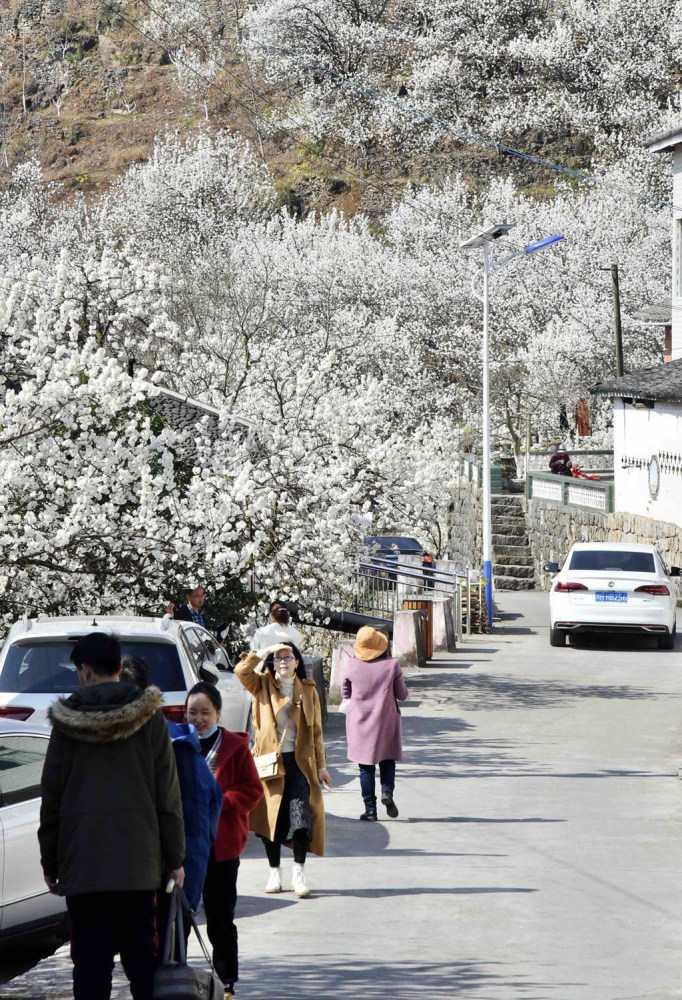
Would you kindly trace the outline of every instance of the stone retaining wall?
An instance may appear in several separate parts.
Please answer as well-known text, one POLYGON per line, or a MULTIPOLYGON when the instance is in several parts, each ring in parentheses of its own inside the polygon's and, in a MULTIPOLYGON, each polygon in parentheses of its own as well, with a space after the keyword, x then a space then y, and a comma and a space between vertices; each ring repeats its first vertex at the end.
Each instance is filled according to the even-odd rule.
POLYGON ((480 513, 480 489, 476 483, 470 483, 461 476, 453 493, 450 517, 449 546, 451 558, 465 566, 480 566, 482 558, 481 536, 479 519, 480 513))
POLYGON ((580 541, 594 541, 633 542, 645 544, 656 544, 667 566, 682 566, 682 528, 674 524, 621 512, 606 514, 531 499, 527 505, 527 523, 535 569, 535 578, 541 589, 549 589, 552 577, 542 571, 543 563, 554 561, 561 562, 573 542, 580 541))

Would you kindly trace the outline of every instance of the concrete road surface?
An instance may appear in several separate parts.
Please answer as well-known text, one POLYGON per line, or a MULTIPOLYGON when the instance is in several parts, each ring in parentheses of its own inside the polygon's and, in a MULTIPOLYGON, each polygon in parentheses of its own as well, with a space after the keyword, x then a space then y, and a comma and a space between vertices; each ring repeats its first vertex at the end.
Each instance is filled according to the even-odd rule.
MULTIPOLYGON (((409 679, 410 699, 403 713, 405 760, 399 769, 396 797, 401 817, 371 825, 357 821, 362 808, 355 766, 345 762, 344 717, 331 717, 326 736, 335 788, 326 795, 328 854, 306 865, 314 898, 299 901, 290 893, 267 897, 262 891, 267 872, 258 841, 251 841, 241 864, 239 928, 242 975, 236 996, 272 1000, 432 998, 598 1000, 674 1000, 682 997, 682 786, 676 774, 682 757, 682 649, 661 653, 650 640, 560 649, 549 648, 545 594, 499 594, 502 621, 495 635, 470 638, 452 657, 409 679)), ((0 990, 0 997, 68 997, 69 956, 63 951, 0 990)))

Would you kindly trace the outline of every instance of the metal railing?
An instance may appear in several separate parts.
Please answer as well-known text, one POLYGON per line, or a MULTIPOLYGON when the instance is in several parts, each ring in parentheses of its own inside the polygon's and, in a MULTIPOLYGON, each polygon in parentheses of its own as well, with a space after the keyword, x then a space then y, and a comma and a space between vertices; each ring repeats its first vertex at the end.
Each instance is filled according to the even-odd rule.
POLYGON ((473 630, 472 613, 472 592, 478 590, 479 608, 483 606, 483 576, 471 568, 457 572, 415 566, 389 557, 374 555, 361 558, 351 571, 354 610, 378 616, 387 615, 392 617, 397 611, 402 609, 402 602, 406 599, 442 597, 452 602, 457 640, 461 640, 464 634, 471 635, 473 630), (467 616, 463 621, 465 607, 467 616))

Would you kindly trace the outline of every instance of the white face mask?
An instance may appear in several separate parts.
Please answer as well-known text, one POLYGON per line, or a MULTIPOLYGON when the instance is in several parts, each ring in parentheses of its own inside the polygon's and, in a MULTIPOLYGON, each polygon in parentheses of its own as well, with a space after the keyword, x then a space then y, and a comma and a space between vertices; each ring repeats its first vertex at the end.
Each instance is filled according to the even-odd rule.
POLYGON ((216 733, 218 728, 217 724, 209 729, 206 733, 202 734, 197 733, 200 740, 206 740, 212 736, 216 733))

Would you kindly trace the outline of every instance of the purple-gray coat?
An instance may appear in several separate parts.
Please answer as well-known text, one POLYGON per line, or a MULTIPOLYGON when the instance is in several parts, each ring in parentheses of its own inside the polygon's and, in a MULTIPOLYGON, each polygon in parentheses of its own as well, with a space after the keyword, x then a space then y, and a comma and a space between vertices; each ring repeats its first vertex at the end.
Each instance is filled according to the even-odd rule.
POLYGON ((343 698, 349 700, 346 716, 346 729, 349 760, 364 764, 377 764, 383 760, 402 760, 401 716, 395 700, 404 700, 409 696, 399 663, 395 658, 385 658, 369 661, 351 658, 347 662, 341 689, 343 698))

